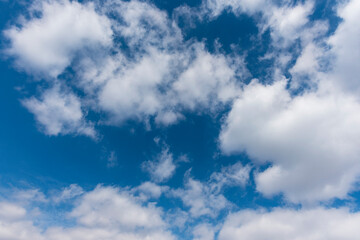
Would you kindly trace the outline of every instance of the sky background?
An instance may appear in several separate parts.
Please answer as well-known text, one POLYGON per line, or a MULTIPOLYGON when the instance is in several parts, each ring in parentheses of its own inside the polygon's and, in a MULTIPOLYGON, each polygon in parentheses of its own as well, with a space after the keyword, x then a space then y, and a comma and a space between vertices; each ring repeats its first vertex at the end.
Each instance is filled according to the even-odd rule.
POLYGON ((203 240, 262 239, 356 239, 360 234, 360 192, 359 187, 360 165, 360 60, 360 2, 356 0, 340 1, 211 0, 195 1, 162 0, 144 1, 79 1, 59 0, 13 1, 0 0, 0 74, 0 102, 2 113, 0 120, 0 240, 46 239, 109 240, 162 240, 185 239, 203 240))

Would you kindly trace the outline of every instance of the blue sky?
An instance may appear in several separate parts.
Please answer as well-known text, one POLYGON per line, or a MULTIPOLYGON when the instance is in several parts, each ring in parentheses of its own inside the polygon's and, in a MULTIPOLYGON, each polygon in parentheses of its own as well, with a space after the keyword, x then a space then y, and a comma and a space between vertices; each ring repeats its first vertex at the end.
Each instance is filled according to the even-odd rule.
POLYGON ((107 240, 163 240, 186 239, 200 240, 267 239, 355 239, 359 236, 360 116, 360 60, 359 1, 266 0, 140 1, 80 1, 58 0, 14 1, 0 0, 1 55, 0 68, 1 75, 0 162, 0 240, 46 239, 107 240))

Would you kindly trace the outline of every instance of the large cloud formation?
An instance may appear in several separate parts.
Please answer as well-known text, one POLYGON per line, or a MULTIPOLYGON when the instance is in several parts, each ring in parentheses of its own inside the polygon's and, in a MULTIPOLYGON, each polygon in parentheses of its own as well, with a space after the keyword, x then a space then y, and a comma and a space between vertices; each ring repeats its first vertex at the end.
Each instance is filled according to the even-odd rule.
POLYGON ((283 77, 275 80, 273 84, 263 85, 255 81, 244 88, 239 98, 235 101, 222 129, 220 136, 221 148, 227 154, 246 152, 258 164, 270 163, 272 165, 264 171, 256 174, 257 190, 268 196, 284 193, 287 199, 294 202, 306 203, 328 200, 334 198, 346 198, 348 193, 352 191, 360 173, 359 157, 360 131, 360 105, 358 96, 353 94, 356 87, 358 55, 352 53, 359 51, 359 47, 351 43, 359 38, 358 29, 348 30, 355 28, 354 19, 360 20, 353 12, 359 10, 359 4, 355 1, 351 1, 346 5, 340 5, 338 11, 343 20, 334 34, 328 38, 324 37, 322 41, 308 40, 302 40, 303 50, 295 64, 290 71, 296 81, 310 78, 310 87, 299 94, 294 95, 290 92, 297 87, 290 82, 291 90, 287 86, 288 80, 283 77), (330 58, 329 70, 324 71, 321 66, 326 58, 330 58))
POLYGON ((325 200, 335 197, 344 198, 352 188, 352 184, 360 173, 359 157, 360 131, 360 105, 355 98, 341 93, 317 92, 305 93, 301 96, 291 97, 286 88, 286 81, 279 81, 271 85, 265 86, 256 82, 252 83, 244 89, 242 96, 236 100, 231 111, 228 116, 220 137, 222 149, 226 153, 230 153, 246 151, 256 163, 263 164, 269 162, 273 164, 263 172, 259 172, 256 176, 257 189, 268 196, 279 193, 284 192, 289 199, 296 202, 303 201, 325 200))
POLYGON ((58 95, 52 98, 62 97, 63 101, 71 100, 73 107, 83 111, 82 116, 86 116, 85 112, 94 111, 104 116, 103 123, 117 125, 129 119, 146 122, 150 120, 157 125, 169 125, 183 119, 182 111, 214 111, 235 97, 238 86, 236 82, 238 65, 242 59, 208 52, 203 43, 195 41, 184 41, 180 29, 165 13, 149 3, 137 1, 124 2, 107 1, 102 4, 83 4, 73 1, 56 1, 37 2, 29 9, 31 17, 27 20, 20 21, 20 27, 11 27, 5 31, 5 36, 11 41, 6 53, 14 58, 17 66, 38 77, 44 78, 57 88, 65 89, 70 87, 83 94, 75 100, 70 91, 47 90, 41 92, 42 96, 25 101, 25 106, 31 111, 47 134, 52 135, 75 133, 75 134, 96 135, 77 128, 83 128, 83 124, 74 123, 70 129, 64 127, 66 119, 53 120, 58 123, 56 129, 53 123, 45 119, 48 113, 57 111, 58 107, 49 102, 51 92, 58 95), (59 75, 66 72, 69 67, 75 72, 67 84, 59 75), (39 14, 32 13, 36 10, 39 14))
MULTIPOLYGON (((72 185, 54 196, 44 195, 42 202, 57 207, 56 216, 41 206, 33 194, 26 204, 13 199, 0 200, 0 240, 58 240, 62 239, 75 240, 96 240, 100 239, 109 240, 167 240, 184 239, 184 236, 172 233, 170 218, 166 218, 166 212, 156 206, 156 202, 147 200, 136 195, 132 189, 120 189, 115 187, 99 186, 92 190, 86 192, 76 185, 72 185), (79 193, 62 199, 73 207, 69 210, 63 210, 56 199, 76 188, 79 193), (51 223, 41 224, 41 218, 55 222, 51 223)), ((246 210, 230 213, 220 225, 216 227, 208 223, 194 224, 189 225, 194 240, 205 239, 215 239, 215 233, 219 232, 217 239, 221 240, 244 239, 254 240, 259 239, 308 239, 317 240, 334 239, 356 240, 360 232, 357 226, 360 219, 359 213, 351 213, 348 208, 328 209, 319 207, 313 209, 297 210, 276 208, 269 211, 263 210, 246 210)), ((21 190, 22 195, 35 192, 33 190, 21 190)))

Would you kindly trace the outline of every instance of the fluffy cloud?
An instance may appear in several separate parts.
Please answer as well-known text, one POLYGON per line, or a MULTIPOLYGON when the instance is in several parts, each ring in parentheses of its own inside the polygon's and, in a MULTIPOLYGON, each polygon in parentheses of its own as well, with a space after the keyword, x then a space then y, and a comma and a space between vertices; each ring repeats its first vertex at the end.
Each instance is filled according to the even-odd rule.
POLYGON ((225 240, 246 239, 250 240, 271 239, 276 239, 280 240, 293 239, 330 240, 342 239, 351 240, 356 240, 360 233, 358 226, 360 219, 360 213, 351 213, 346 209, 326 209, 320 208, 310 210, 299 210, 275 209, 270 212, 250 210, 245 210, 229 215, 222 228, 219 235, 219 240, 225 240))
POLYGON ((360 152, 358 146, 360 142, 360 105, 355 98, 332 90, 332 92, 326 91, 308 92, 292 98, 286 88, 286 80, 267 86, 254 82, 247 86, 240 98, 236 100, 223 128, 220 136, 221 146, 226 154, 245 151, 259 164, 272 163, 272 166, 263 172, 259 172, 256 177, 257 189, 268 196, 282 192, 292 201, 303 201, 324 200, 335 197, 344 198, 356 180, 360 170, 358 158, 360 152))
POLYGON ((357 15, 351 13, 360 6, 356 1, 350 1, 345 4, 339 6, 338 12, 343 21, 333 35, 327 38, 323 35, 327 28, 326 24, 320 22, 313 25, 302 37, 303 50, 290 72, 294 76, 289 86, 296 89, 305 82, 311 88, 296 96, 292 96, 286 86, 286 80, 277 80, 274 84, 266 86, 254 81, 246 87, 240 97, 235 102, 220 135, 221 147, 225 153, 246 152, 259 164, 272 163, 271 167, 256 175, 257 189, 268 197, 278 193, 284 193, 288 200, 296 202, 308 202, 326 200, 336 197, 341 198, 346 198, 348 193, 353 190, 353 185, 357 182, 360 171, 360 166, 358 162, 359 151, 357 146, 360 142, 360 134, 359 129, 360 121, 358 96, 352 94, 356 91, 357 66, 356 53, 360 48, 351 41, 359 36, 355 23, 357 15), (320 42, 313 39, 320 36, 323 38, 320 42))
POLYGON ((120 192, 118 189, 109 187, 97 187, 96 189, 84 195, 80 203, 70 214, 70 216, 76 218, 78 223, 84 226, 93 227, 116 228, 128 230, 135 229, 140 227, 145 228, 155 228, 164 226, 164 223, 161 218, 159 210, 151 205, 145 207, 138 203, 137 203, 135 198, 125 192, 120 192))
POLYGON ((1 212, 0 217, 0 240, 22 240, 33 239, 40 240, 45 239, 41 235, 40 230, 34 226, 31 220, 26 220, 26 209, 18 205, 12 203, 0 202, 0 208, 1 212))
POLYGON ((34 114, 43 131, 47 134, 50 135, 66 134, 71 133, 85 135, 93 138, 97 137, 95 131, 90 123, 85 120, 85 115, 82 110, 80 100, 77 96, 70 92, 62 90, 59 86, 56 86, 51 89, 49 89, 42 93, 40 100, 33 97, 22 102, 27 109, 34 114))
POLYGON ((55 77, 63 71, 71 62, 77 51, 95 46, 110 46, 112 33, 110 22, 106 17, 102 16, 95 12, 93 4, 81 4, 76 1, 58 0, 36 2, 36 4, 30 13, 32 17, 28 20, 23 20, 20 27, 12 27, 4 32, 10 42, 10 47, 5 51, 10 55, 16 57, 16 64, 23 69, 30 73, 39 73, 55 77), (41 12, 41 17, 36 17, 35 11, 41 12))
POLYGON ((159 198, 163 192, 163 191, 167 189, 166 187, 160 186, 154 183, 150 182, 145 182, 143 183, 135 189, 137 191, 141 193, 139 194, 144 194, 145 196, 146 197, 159 198))
MULTIPOLYGON (((87 192, 78 198, 74 208, 67 216, 76 222, 72 227, 56 226, 51 226, 44 230, 34 225, 37 216, 32 216, 31 213, 19 204, 14 203, 0 202, 0 239, 7 240, 23 240, 27 239, 42 240, 46 239, 51 240, 65 239, 90 240, 100 239, 115 240, 143 239, 150 240, 171 240, 175 239, 173 235, 165 229, 168 228, 162 218, 162 211, 151 203, 146 204, 126 191, 111 187, 106 187, 98 186, 94 190, 87 192)), ((66 188, 62 196, 67 194, 68 190, 66 188)))
MULTIPOLYGON (((54 217, 51 212, 41 211, 35 206, 25 206, 16 201, 0 201, 0 240, 26 240, 30 239, 39 240, 58 240, 62 239, 75 240, 95 240, 99 239, 114 240, 173 240, 178 238, 168 230, 169 226, 167 222, 170 218, 164 218, 165 213, 153 203, 133 195, 132 191, 111 187, 97 186, 94 190, 86 192, 82 195, 78 195, 76 200, 71 201, 72 208, 67 214, 67 220, 71 220, 70 226, 66 221, 48 225, 44 228, 37 225, 37 219, 46 214, 50 218, 58 218, 60 212, 66 213, 66 209, 59 209, 54 217), (33 209, 37 209, 35 215, 33 209)), ((360 219, 360 214, 351 212, 347 208, 329 209, 319 207, 312 209, 301 209, 297 210, 276 208, 270 211, 262 210, 244 210, 229 214, 224 222, 215 227, 205 222, 197 223, 189 228, 194 240, 213 239, 225 240, 238 239, 309 239, 319 240, 328 239, 338 239, 355 240, 359 234, 358 223, 360 219)), ((182 218, 183 211, 174 212, 177 218, 182 218)), ((66 187, 63 193, 68 192, 66 187)))
POLYGON ((202 224, 195 226, 193 232, 193 236, 194 236, 193 240, 214 240, 215 232, 213 228, 207 224, 202 224))
POLYGON ((176 166, 173 161, 173 157, 172 153, 170 153, 168 148, 164 148, 161 153, 157 158, 155 161, 150 161, 144 162, 143 167, 144 169, 150 173, 152 179, 157 182, 162 182, 167 180, 172 177, 175 172, 176 166))
POLYGON ((357 14, 360 10, 360 1, 353 0, 352 1, 346 2, 339 6, 337 10, 339 17, 343 20, 338 27, 336 31, 328 40, 334 59, 332 72, 330 78, 344 90, 352 92, 359 93, 360 85, 359 86, 360 64, 359 60, 360 52, 359 42, 360 40, 360 30, 357 26, 357 24, 360 20, 359 14, 357 14))
POLYGON ((46 90, 42 101, 31 99, 24 103, 44 128, 46 133, 51 135, 76 133, 74 134, 95 135, 84 125, 81 102, 86 102, 86 110, 94 111, 102 115, 102 123, 116 125, 121 124, 130 119, 140 121, 154 123, 159 126, 166 126, 175 123, 184 118, 182 112, 187 111, 213 112, 232 101, 236 95, 238 87, 238 68, 243 69, 244 65, 239 59, 218 53, 210 54, 203 43, 191 40, 185 41, 178 26, 168 17, 167 13, 158 9, 153 4, 137 1, 107 1, 95 4, 53 0, 32 6, 41 13, 39 17, 23 20, 21 28, 12 27, 4 32, 12 44, 7 50, 8 55, 15 57, 17 64, 33 74, 39 75, 43 78, 55 77, 67 71, 65 67, 69 67, 74 71, 70 80, 54 79, 70 89, 75 87, 74 93, 66 95, 52 90, 54 96, 50 97, 51 90, 46 90), (53 114, 54 107, 60 112, 73 111, 73 116, 58 114, 53 114), (64 107, 51 105, 51 98, 58 98, 64 107), (76 97, 75 92, 85 93, 76 97), (76 56, 76 61, 71 60, 76 56))

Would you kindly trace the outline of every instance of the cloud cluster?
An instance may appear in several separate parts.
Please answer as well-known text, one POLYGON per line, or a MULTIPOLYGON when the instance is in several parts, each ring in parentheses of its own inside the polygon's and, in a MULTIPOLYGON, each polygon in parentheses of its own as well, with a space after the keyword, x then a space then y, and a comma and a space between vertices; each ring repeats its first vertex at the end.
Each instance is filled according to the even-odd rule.
MULTIPOLYGON (((4 201, 0 201, 0 239, 5 240, 26 240, 30 239, 37 240, 53 240, 64 239, 93 240, 97 239, 118 240, 142 239, 151 240, 172 240, 176 238, 167 229, 167 225, 162 218, 163 214, 162 210, 150 203, 144 202, 127 191, 112 187, 97 186, 94 190, 85 193, 78 198, 76 202, 72 201, 75 206, 71 211, 67 213, 69 219, 76 222, 71 226, 61 225, 50 226, 45 229, 36 226, 35 220, 43 215, 49 213, 44 212, 34 215, 31 209, 18 203, 11 203, 4 201)), ((62 198, 69 194, 69 189, 75 189, 74 184, 61 193, 59 197, 62 198)))
POLYGON ((246 210, 231 214, 227 218, 219 234, 219 240, 227 240, 246 239, 250 240, 261 239, 276 239, 280 240, 293 239, 330 240, 342 239, 351 240, 355 240, 360 233, 360 230, 356 227, 360 219, 360 213, 351 213, 346 209, 332 209, 316 208, 318 209, 305 210, 275 209, 269 212, 265 211, 246 210))
MULTIPOLYGON (((114 240, 168 240, 183 239, 185 235, 177 231, 176 235, 172 232, 169 220, 165 215, 170 214, 155 206, 156 202, 138 197, 132 193, 134 189, 120 189, 116 187, 99 186, 90 191, 82 191, 82 195, 75 196, 70 202, 72 206, 70 210, 66 210, 57 205, 57 214, 55 215, 36 204, 24 204, 12 199, 0 200, 0 240, 7 240, 58 240, 62 239, 75 240, 95 240, 99 239, 114 240), (42 227, 37 224, 37 220, 45 215, 50 220, 58 219, 55 224, 47 224, 42 227), (67 216, 64 221, 59 221, 59 215, 67 216)), ((358 226, 360 219, 359 213, 353 213, 346 208, 327 208, 318 207, 313 209, 304 209, 300 210, 275 208, 271 210, 243 210, 229 214, 215 226, 206 222, 190 224, 188 228, 194 240, 205 240, 217 239, 221 240, 244 239, 254 240, 271 238, 278 239, 312 239, 316 240, 335 239, 355 240, 360 233, 358 226)), ((69 189, 82 188, 76 185, 72 185, 57 195, 62 196, 68 195, 69 189)), ((51 201, 57 197, 45 196, 49 204, 59 204, 51 201)), ((182 211, 178 211, 174 214, 181 219, 182 211)), ((30 192, 34 190, 26 190, 22 192, 30 192)))
POLYGON ((68 134, 76 134, 85 135, 96 139, 96 133, 92 123, 88 122, 85 118, 86 115, 82 108, 80 98, 70 91, 63 90, 58 86, 54 86, 53 88, 45 90, 42 94, 40 99, 33 97, 29 99, 23 100, 22 104, 34 114, 36 119, 43 131, 45 133, 49 135, 68 134))
POLYGON ((263 172, 259 172, 256 176, 257 189, 268 196, 283 192, 292 201, 298 202, 330 199, 334 197, 345 198, 360 173, 360 167, 358 159, 360 152, 358 146, 360 142, 360 105, 354 97, 341 93, 324 91, 308 92, 298 96, 292 97, 286 89, 286 80, 265 86, 255 81, 245 88, 241 97, 235 101, 220 135, 221 147, 226 154, 246 151, 256 164, 273 164, 263 172))
MULTIPOLYGON (((283 78, 270 85, 264 85, 254 81, 245 87, 239 98, 235 101, 222 129, 220 136, 221 148, 227 154, 246 152, 259 165, 268 163, 272 165, 264 171, 256 174, 257 190, 268 196, 280 193, 284 193, 287 199, 294 202, 310 202, 328 200, 334 198, 346 198, 348 193, 352 191, 360 173, 360 167, 358 163, 360 136, 359 128, 360 124, 360 104, 357 96, 341 87, 354 79, 354 74, 358 70, 348 69, 356 66, 345 62, 357 63, 356 56, 350 52, 358 51, 360 47, 344 42, 339 43, 338 39, 357 39, 357 30, 351 32, 347 29, 354 28, 354 22, 355 15, 351 14, 354 9, 358 9, 358 4, 351 0, 347 5, 341 6, 338 10, 343 21, 333 35, 321 41, 331 43, 330 48, 320 44, 312 38, 305 38, 303 51, 290 71, 294 77, 307 75, 312 83, 311 88, 297 95, 293 96, 287 87, 288 80, 283 78), (324 72, 320 67, 324 58, 334 56, 331 69, 324 72), (349 11, 347 15, 342 13, 349 11)), ((317 26, 317 31, 322 31, 323 26, 317 26)))
POLYGON ((42 91, 37 99, 25 100, 25 105, 33 114, 48 135, 73 134, 96 135, 89 128, 84 120, 87 111, 93 111, 102 115, 101 124, 121 124, 130 119, 142 122, 150 121, 159 126, 173 124, 182 119, 184 111, 206 111, 213 112, 231 101, 236 95, 238 87, 236 67, 242 62, 235 58, 218 53, 209 53, 202 42, 190 40, 185 42, 179 28, 165 13, 149 3, 137 1, 107 1, 98 4, 51 0, 34 5, 39 14, 22 21, 20 27, 12 26, 4 32, 10 43, 6 51, 9 56, 14 57, 17 65, 29 73, 46 79, 53 87, 42 91), (65 104, 54 105, 52 99, 57 99, 65 104), (59 86, 64 89, 69 88, 75 91, 58 91, 59 86), (65 75, 70 68, 72 72, 68 80, 65 75), (66 112, 73 112, 70 117, 66 112), (74 92, 79 93, 75 97, 74 92))

